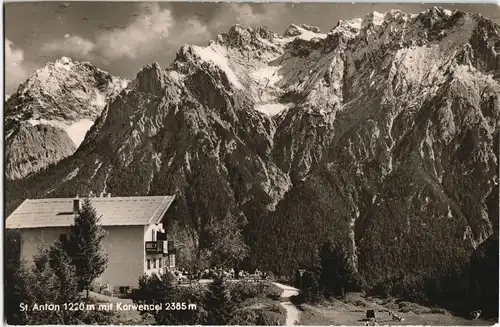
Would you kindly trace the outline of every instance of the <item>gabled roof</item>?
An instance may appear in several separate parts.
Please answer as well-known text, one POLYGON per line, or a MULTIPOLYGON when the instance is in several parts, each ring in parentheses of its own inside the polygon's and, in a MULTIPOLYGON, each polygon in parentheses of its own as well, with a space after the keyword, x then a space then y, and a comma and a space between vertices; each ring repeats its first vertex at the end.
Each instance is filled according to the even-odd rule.
MULTIPOLYGON (((95 208, 103 226, 114 226, 147 225, 159 223, 176 196, 143 196, 141 197, 94 197, 90 198, 93 207, 95 208)), ((6 225, 7 229, 25 228, 58 227, 70 226, 74 223, 73 204, 74 198, 48 198, 46 199, 27 199, 7 218, 6 225)), ((85 200, 81 197, 80 201, 85 200)))

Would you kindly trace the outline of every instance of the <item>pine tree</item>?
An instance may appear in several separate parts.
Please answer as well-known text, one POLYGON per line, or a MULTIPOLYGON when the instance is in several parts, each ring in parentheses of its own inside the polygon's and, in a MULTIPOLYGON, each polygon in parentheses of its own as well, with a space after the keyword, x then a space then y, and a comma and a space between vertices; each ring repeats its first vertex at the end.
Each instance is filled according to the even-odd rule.
POLYGON ((209 287, 205 301, 205 306, 208 313, 207 322, 208 325, 230 325, 236 309, 234 304, 232 301, 230 291, 226 281, 225 281, 223 277, 216 277, 209 287))
POLYGON ((28 298, 29 286, 28 278, 27 274, 29 273, 25 266, 25 262, 21 262, 18 264, 12 264, 12 262, 7 261, 4 268, 5 278, 4 298, 6 299, 4 309, 6 317, 6 321, 8 325, 24 325, 28 324, 28 320, 27 313, 21 309, 26 305, 29 307, 33 304, 32 300, 28 298))
POLYGON ((343 295, 348 291, 355 291, 359 290, 360 285, 359 277, 357 273, 351 265, 347 254, 341 245, 335 245, 330 242, 326 242, 320 249, 321 275, 321 283, 326 296, 337 295, 343 295))
POLYGON ((76 275, 78 282, 78 286, 79 290, 86 290, 88 299, 88 291, 93 280, 101 275, 105 271, 108 261, 107 256, 104 252, 102 246, 102 240, 106 237, 106 233, 100 224, 100 219, 92 205, 90 199, 85 199, 80 211, 75 217, 74 225, 71 226, 71 230, 68 239, 65 243, 64 247, 72 259, 72 263, 76 268, 76 275))
MULTIPOLYGON (((148 275, 144 275, 139 278, 139 289, 134 293, 133 302, 139 304, 144 304, 153 305, 163 303, 170 303, 175 292, 174 282, 174 278, 171 273, 167 273, 160 276, 153 274, 149 276, 148 275)), ((164 318, 164 313, 148 310, 140 311, 141 316, 146 317, 149 315, 153 316, 153 317, 158 324, 169 324, 169 322, 164 320, 169 318, 164 318)))
POLYGON ((57 241, 48 249, 48 264, 55 277, 55 283, 51 285, 54 289, 57 296, 56 300, 60 303, 72 303, 79 299, 76 278, 76 269, 72 264, 71 259, 68 254, 64 249, 61 242, 57 241))
POLYGON ((19 246, 19 239, 16 231, 10 230, 5 230, 5 237, 4 246, 5 251, 4 260, 4 281, 5 279, 4 289, 5 299, 9 299, 5 303, 4 311, 5 311, 7 325, 23 325, 27 324, 26 313, 20 310, 23 303, 28 304, 25 296, 27 288, 25 275, 27 271, 25 267, 25 262, 20 261, 19 246))
MULTIPOLYGON (((71 263, 71 259, 63 248, 61 242, 55 242, 49 249, 40 251, 35 259, 35 264, 31 271, 24 275, 25 294, 24 295, 26 302, 39 304, 50 303, 62 305, 66 305, 77 302, 79 298, 75 272, 75 268, 71 263)), ((47 311, 43 310, 39 311, 34 310, 27 313, 27 324, 79 324, 82 315, 81 312, 69 310, 53 311, 47 311)))
POLYGON ((133 302, 137 304, 144 304, 153 305, 163 303, 163 309, 158 311, 150 310, 143 310, 139 311, 142 317, 146 318, 150 316, 154 319, 156 325, 205 325, 205 311, 203 307, 203 303, 204 288, 190 287, 180 287, 176 286, 175 278, 172 273, 167 273, 160 276, 153 274, 149 276, 144 275, 140 277, 138 290, 133 294, 133 302), (173 310, 167 306, 187 302, 194 303, 198 306, 196 312, 188 310, 173 310))

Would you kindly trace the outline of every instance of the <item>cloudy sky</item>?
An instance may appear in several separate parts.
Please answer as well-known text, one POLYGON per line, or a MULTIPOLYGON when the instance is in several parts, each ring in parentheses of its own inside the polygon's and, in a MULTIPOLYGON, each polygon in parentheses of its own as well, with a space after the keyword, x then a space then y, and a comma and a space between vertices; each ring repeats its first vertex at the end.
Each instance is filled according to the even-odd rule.
MULTIPOLYGON (((276 32, 282 32, 292 23, 304 23, 320 27, 323 31, 327 31, 336 25, 338 20, 355 18, 374 11, 384 12, 391 9, 398 9, 415 14, 437 4, 350 4, 274 3, 270 4, 240 3, 157 3, 132 2, 37 2, 33 3, 6 3, 5 8, 5 48, 6 94, 14 92, 18 85, 33 71, 62 56, 68 56, 75 60, 92 62, 96 66, 117 76, 133 78, 143 65, 156 61, 163 67, 169 66, 178 50, 184 44, 205 45, 218 34, 227 31, 231 25, 238 23, 247 26, 266 26, 276 32)), ((494 4, 443 4, 442 7, 480 13, 500 24, 500 7, 494 4)))

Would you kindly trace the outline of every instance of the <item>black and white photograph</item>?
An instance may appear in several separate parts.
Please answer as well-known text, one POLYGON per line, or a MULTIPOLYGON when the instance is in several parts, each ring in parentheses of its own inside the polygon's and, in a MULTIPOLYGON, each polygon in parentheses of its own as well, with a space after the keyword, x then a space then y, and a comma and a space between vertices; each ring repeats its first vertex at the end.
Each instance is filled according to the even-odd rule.
POLYGON ((410 326, 492 326, 499 323, 500 5, 494 3, 288 2, 184 2, 39 1, 4 3, 3 216, 3 322, 9 325, 49 325, 410 326))

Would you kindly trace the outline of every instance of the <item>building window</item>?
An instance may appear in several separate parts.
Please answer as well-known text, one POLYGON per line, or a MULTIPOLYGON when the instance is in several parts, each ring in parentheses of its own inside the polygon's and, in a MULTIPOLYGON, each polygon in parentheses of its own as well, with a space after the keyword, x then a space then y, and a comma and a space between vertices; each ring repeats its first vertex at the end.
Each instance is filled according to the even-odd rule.
POLYGON ((68 236, 67 238, 67 234, 60 234, 59 239, 60 242, 63 243, 67 242, 68 236))
POLYGON ((148 259, 147 260, 147 270, 151 269, 151 262, 150 261, 152 260, 148 259))
POLYGON ((170 255, 169 256, 169 267, 171 268, 175 268, 175 256, 176 255, 172 254, 170 255))
POLYGON ((151 268, 156 269, 156 261, 157 259, 156 258, 152 260, 153 262, 153 267, 151 268))
POLYGON ((162 268, 162 260, 164 259, 160 258, 158 260, 158 264, 159 268, 162 268))

